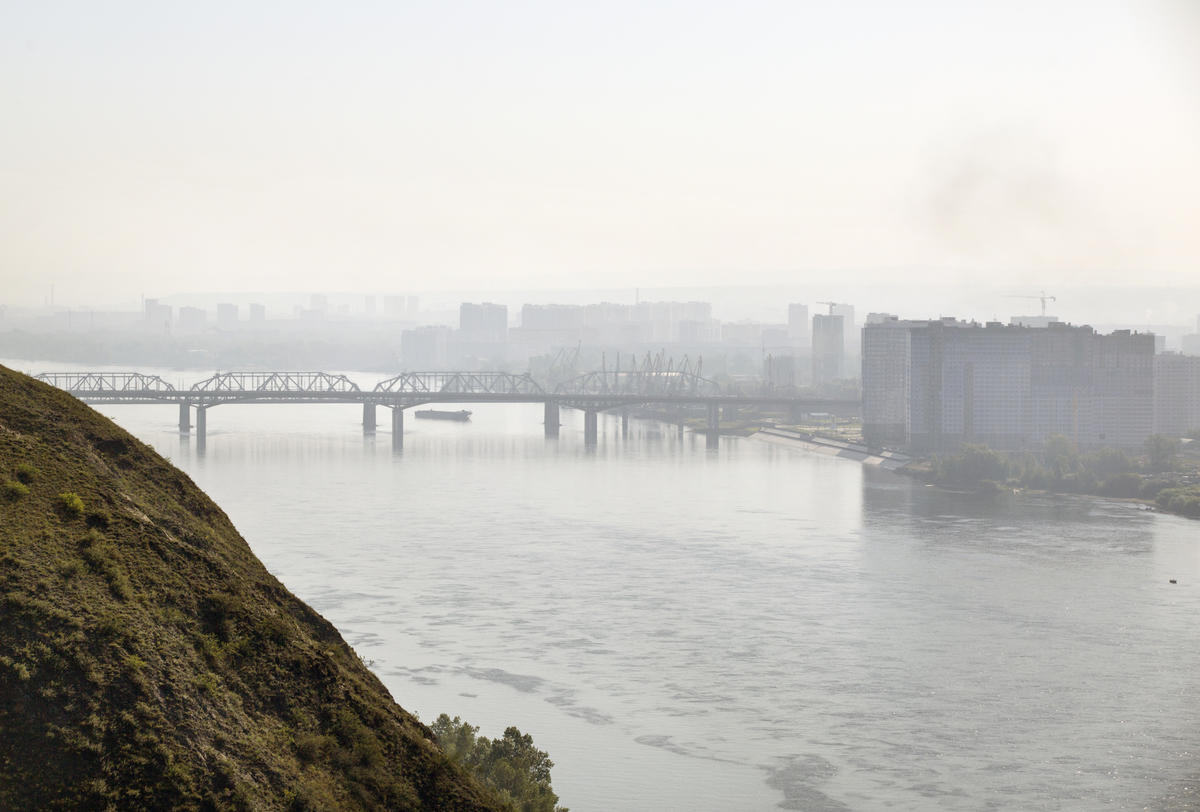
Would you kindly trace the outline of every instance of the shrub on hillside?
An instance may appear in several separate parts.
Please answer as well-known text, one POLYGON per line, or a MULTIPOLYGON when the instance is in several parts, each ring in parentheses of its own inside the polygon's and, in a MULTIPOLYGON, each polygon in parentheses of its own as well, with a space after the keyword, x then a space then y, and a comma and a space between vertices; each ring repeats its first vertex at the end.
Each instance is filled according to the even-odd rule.
POLYGON ((36 467, 28 463, 22 463, 17 466, 15 474, 18 481, 27 485, 32 483, 36 479, 40 473, 36 467))
POLYGON ((69 518, 76 518, 84 512, 84 504, 82 499, 75 492, 65 492, 58 495, 60 509, 69 518))
POLYGON ((0 492, 2 492, 4 499, 8 501, 15 501, 29 495, 29 488, 21 482, 13 480, 6 480, 0 488, 0 492))

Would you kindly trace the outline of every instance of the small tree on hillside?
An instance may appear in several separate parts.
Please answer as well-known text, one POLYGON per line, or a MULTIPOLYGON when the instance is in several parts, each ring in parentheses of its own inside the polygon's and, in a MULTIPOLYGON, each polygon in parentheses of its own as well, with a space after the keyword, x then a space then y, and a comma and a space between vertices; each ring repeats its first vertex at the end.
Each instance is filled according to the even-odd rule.
POLYGON ((507 728, 502 737, 494 740, 477 736, 479 728, 442 713, 431 727, 446 754, 471 772, 477 780, 495 792, 499 799, 519 812, 568 812, 567 808, 557 806, 558 797, 552 790, 550 773, 553 763, 545 752, 535 747, 531 736, 514 727, 507 728))

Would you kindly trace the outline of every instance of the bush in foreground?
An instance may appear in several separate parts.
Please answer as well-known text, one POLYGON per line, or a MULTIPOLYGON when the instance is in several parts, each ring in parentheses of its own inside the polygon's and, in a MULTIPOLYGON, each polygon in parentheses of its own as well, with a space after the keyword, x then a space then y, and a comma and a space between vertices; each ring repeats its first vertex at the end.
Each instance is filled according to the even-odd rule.
POLYGON ((558 797, 552 790, 550 772, 554 764, 545 752, 534 747, 532 737, 511 726, 506 729, 502 737, 494 740, 477 736, 479 728, 463 721, 457 716, 452 719, 443 713, 430 727, 442 748, 451 759, 471 771, 476 779, 495 793, 501 801, 522 812, 568 812, 567 808, 557 805, 558 797))
POLYGON ((12 480, 6 480, 0 488, 4 499, 8 501, 15 501, 29 495, 29 488, 21 482, 12 480))
POLYGON ((59 502, 59 507, 67 518, 76 518, 83 514, 84 508, 84 504, 81 498, 75 492, 65 492, 59 494, 58 498, 59 502))

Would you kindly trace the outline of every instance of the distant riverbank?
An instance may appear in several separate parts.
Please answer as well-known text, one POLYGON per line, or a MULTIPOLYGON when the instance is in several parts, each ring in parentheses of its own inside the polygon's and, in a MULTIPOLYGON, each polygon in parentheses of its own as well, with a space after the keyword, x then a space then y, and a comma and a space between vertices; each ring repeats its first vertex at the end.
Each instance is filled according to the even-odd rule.
POLYGON ((764 428, 753 434, 754 438, 779 445, 807 450, 816 453, 854 461, 892 471, 897 471, 912 462, 912 458, 899 452, 875 449, 871 449, 865 445, 827 438, 810 433, 778 428, 764 428))
POLYGON ((1014 491, 1083 495, 1136 503, 1189 518, 1200 518, 1200 466, 1190 442, 1155 435, 1147 440, 1144 454, 1135 456, 1110 448, 1081 454, 1067 439, 1060 436, 1051 437, 1039 452, 999 452, 978 444, 964 444, 958 453, 921 459, 904 469, 904 473, 943 488, 979 493, 1014 491))
POLYGON ((1173 471, 1148 474, 1124 470, 1104 480, 1089 484, 1085 477, 1045 477, 1045 483, 1031 484, 1026 476, 1013 476, 1011 471, 1002 470, 997 461, 1001 456, 989 449, 972 448, 962 454, 945 457, 915 458, 899 452, 869 448, 864 445, 788 429, 764 428, 752 436, 763 441, 824 455, 850 460, 910 476, 948 492, 964 493, 1009 492, 1016 493, 1081 495, 1136 504, 1142 507, 1195 519, 1200 518, 1200 489, 1195 471, 1173 471), (956 470, 972 455, 976 457, 987 454, 994 468, 990 477, 976 476, 978 472, 956 470), (1056 482, 1074 487, 1054 487, 1056 482))

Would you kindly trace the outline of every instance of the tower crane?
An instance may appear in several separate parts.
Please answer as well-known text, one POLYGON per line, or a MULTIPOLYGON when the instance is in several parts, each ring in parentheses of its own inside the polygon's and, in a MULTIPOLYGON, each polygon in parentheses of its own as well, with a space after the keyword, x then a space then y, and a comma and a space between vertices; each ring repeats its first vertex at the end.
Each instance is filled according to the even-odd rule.
POLYGON ((1046 305, 1047 301, 1056 302, 1056 296, 1047 296, 1043 289, 1038 296, 1029 295, 1007 295, 1006 298, 1012 298, 1035 299, 1040 300, 1041 306, 1041 315, 1046 316, 1046 305))
POLYGON ((829 315, 833 315, 834 308, 838 306, 849 306, 848 304, 828 301, 820 301, 815 304, 823 305, 827 305, 829 308, 829 315))

